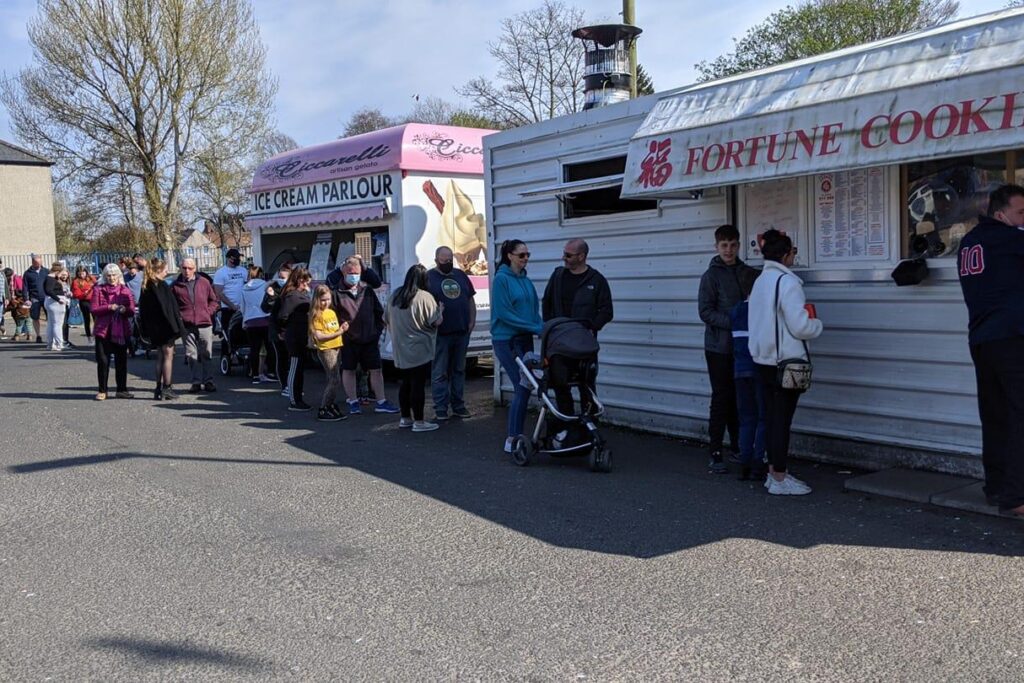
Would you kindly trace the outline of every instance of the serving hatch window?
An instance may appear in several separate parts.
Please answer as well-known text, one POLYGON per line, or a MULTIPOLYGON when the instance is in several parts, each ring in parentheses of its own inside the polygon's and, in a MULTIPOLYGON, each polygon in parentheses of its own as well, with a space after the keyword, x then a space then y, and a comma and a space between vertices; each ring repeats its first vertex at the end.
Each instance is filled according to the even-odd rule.
POLYGON ((1016 168, 1018 154, 1013 152, 993 153, 919 162, 904 165, 903 195, 905 202, 905 224, 903 250, 907 257, 945 258, 954 256, 958 251, 960 240, 977 224, 979 216, 987 212, 988 196, 992 191, 1012 178, 1019 182, 1023 179, 1021 171, 1016 168))
POLYGON ((632 212, 656 210, 658 206, 657 200, 646 200, 624 199, 620 197, 622 186, 621 179, 625 170, 626 156, 615 157, 563 165, 563 182, 568 183, 606 178, 613 179, 617 177, 619 183, 597 189, 571 192, 562 195, 562 219, 582 218, 632 212))

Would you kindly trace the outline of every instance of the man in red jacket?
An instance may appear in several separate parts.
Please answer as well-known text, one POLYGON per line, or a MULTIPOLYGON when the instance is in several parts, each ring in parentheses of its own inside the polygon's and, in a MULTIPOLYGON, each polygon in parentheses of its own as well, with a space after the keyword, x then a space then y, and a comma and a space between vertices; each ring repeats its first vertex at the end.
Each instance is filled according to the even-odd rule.
POLYGON ((219 307, 219 300, 210 281, 206 278, 197 276, 197 270, 195 260, 187 257, 181 263, 181 273, 172 286, 172 291, 178 303, 185 330, 182 339, 192 376, 190 393, 213 392, 217 390, 212 380, 213 374, 212 352, 213 346, 213 320, 219 307))

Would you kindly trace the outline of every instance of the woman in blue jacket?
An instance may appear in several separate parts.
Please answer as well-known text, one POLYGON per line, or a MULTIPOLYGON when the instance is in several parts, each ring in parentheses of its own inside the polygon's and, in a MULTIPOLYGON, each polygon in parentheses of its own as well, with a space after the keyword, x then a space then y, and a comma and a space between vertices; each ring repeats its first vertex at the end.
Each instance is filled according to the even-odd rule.
POLYGON ((508 376, 514 388, 514 395, 508 417, 507 437, 504 446, 505 452, 511 452, 512 438, 523 433, 530 390, 520 384, 520 372, 515 360, 533 351, 533 336, 541 333, 543 325, 539 310, 539 302, 536 290, 525 269, 530 255, 526 244, 519 240, 507 240, 500 246, 500 260, 491 288, 491 317, 490 328, 494 355, 508 376))

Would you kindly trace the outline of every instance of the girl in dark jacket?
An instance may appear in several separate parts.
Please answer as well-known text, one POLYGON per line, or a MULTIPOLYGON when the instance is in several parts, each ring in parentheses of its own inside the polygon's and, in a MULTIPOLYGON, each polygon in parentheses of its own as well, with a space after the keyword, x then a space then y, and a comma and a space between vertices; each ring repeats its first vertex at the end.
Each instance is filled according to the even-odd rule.
POLYGON ((289 410, 298 411, 311 410, 310 406, 303 401, 304 363, 308 341, 308 321, 311 299, 310 291, 311 275, 306 268, 296 268, 291 273, 282 291, 277 316, 277 324, 284 334, 284 343, 289 356, 288 389, 290 401, 289 410))
POLYGON ((185 332, 177 301, 165 279, 167 275, 167 267, 165 262, 158 258, 153 258, 146 267, 139 305, 140 323, 142 332, 156 351, 156 387, 154 393, 154 400, 169 400, 178 398, 172 387, 173 362, 175 341, 185 332))

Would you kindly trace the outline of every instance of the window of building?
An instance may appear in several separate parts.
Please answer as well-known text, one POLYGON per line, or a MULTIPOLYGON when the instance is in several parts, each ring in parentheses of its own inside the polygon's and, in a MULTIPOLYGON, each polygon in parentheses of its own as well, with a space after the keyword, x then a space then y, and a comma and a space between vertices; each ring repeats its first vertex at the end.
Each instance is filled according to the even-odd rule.
POLYGON ((622 179, 625 170, 626 156, 616 157, 563 165, 563 183, 608 180, 608 186, 589 190, 569 191, 561 195, 563 219, 583 218, 623 213, 655 210, 659 207, 657 200, 621 199, 622 179))
POLYGON ((1024 173, 1016 168, 1017 153, 993 153, 911 163, 903 166, 902 195, 905 201, 903 253, 908 257, 944 258, 953 256, 957 253, 960 241, 977 223, 979 215, 986 213, 989 193, 1013 177, 1019 182, 1024 179, 1024 173))

